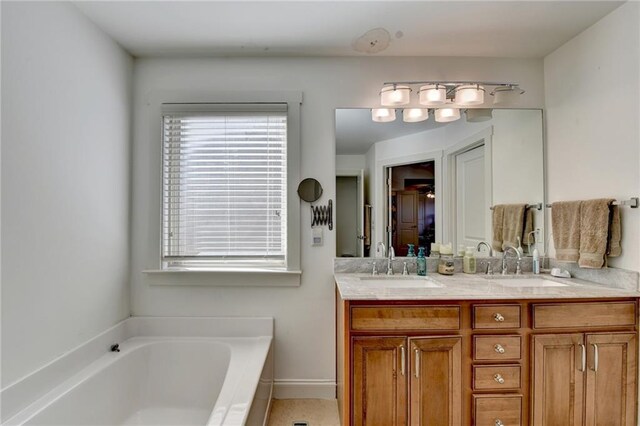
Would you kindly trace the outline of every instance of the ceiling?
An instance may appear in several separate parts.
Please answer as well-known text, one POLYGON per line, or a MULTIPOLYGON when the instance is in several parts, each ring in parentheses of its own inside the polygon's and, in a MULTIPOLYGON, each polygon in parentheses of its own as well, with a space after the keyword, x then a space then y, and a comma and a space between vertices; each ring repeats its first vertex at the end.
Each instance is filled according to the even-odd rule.
POLYGON ((461 56, 539 58, 548 54, 623 3, 616 1, 425 1, 418 2, 388 1, 280 1, 73 1, 79 9, 134 56, 358 56, 371 54, 355 50, 357 39, 370 30, 383 27, 389 35, 388 47, 374 55, 379 56, 461 56))
MULTIPOLYGON (((371 121, 371 109, 336 109, 336 155, 342 155, 365 154, 373 144, 377 142, 425 131, 437 128, 446 125, 446 123, 439 123, 432 119, 416 123, 404 123, 401 117, 392 122, 386 123, 379 123, 371 121)), ((403 113, 398 111, 400 115, 403 113)))

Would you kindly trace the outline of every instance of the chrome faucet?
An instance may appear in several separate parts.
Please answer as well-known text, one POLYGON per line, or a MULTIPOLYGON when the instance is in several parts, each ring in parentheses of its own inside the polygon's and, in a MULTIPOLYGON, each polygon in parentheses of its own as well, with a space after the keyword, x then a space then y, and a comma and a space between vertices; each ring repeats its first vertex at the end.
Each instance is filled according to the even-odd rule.
MULTIPOLYGON (((484 241, 482 241, 477 245, 477 249, 478 253, 480 251, 480 247, 483 245, 487 247, 489 252, 489 257, 492 258, 493 256, 493 251, 491 245, 484 241)), ((490 258, 487 263, 487 267, 486 272, 487 275, 493 275, 493 273, 492 262, 490 258)))
POLYGON ((379 251, 380 247, 381 245, 382 247, 382 257, 386 257, 386 248, 385 244, 381 241, 377 244, 376 254, 379 251))
POLYGON ((395 252, 393 246, 390 246, 388 252, 389 256, 388 257, 387 270, 386 274, 389 275, 394 275, 392 264, 392 262, 395 258, 395 252))
POLYGON ((514 247, 510 245, 506 245, 504 249, 502 259, 502 275, 507 275, 508 271, 507 270, 507 266, 506 259, 508 251, 511 250, 515 252, 517 256, 517 264, 515 274, 518 275, 522 274, 521 267, 521 262, 522 258, 520 252, 514 247))
POLYGON ((532 247, 531 238, 529 237, 533 236, 533 246, 535 247, 537 244, 537 237, 536 239, 537 233, 537 229, 533 231, 530 231, 527 235, 527 239, 528 255, 532 257, 532 254, 531 245, 532 247))

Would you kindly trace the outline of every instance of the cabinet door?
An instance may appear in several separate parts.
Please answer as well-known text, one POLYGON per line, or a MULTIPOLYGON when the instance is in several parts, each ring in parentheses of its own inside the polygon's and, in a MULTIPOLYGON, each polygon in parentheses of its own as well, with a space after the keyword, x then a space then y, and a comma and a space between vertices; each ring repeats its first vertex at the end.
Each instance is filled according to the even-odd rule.
POLYGON ((430 337, 409 339, 410 351, 411 376, 410 383, 410 425, 431 425, 456 426, 461 424, 462 400, 461 361, 461 337, 430 337))
POLYGON ((406 347, 406 339, 397 337, 378 338, 368 337, 354 337, 353 342, 353 425, 383 426, 406 425, 407 412, 406 347))
POLYGON ((561 426, 582 425, 584 405, 584 378, 586 366, 586 351, 583 334, 556 334, 552 335, 533 335, 533 424, 537 426, 561 426))
POLYGON ((588 352, 588 365, 586 383, 586 419, 585 424, 589 426, 602 425, 636 425, 636 418, 637 355, 637 340, 635 333, 604 333, 602 334, 588 334, 586 339, 588 352))

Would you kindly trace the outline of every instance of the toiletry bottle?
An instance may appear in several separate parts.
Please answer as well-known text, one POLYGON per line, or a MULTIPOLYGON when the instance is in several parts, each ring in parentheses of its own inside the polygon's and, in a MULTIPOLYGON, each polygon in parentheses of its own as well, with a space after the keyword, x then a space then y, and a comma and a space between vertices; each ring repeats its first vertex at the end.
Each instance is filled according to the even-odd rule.
POLYGON ((408 248, 407 257, 415 257, 414 244, 407 244, 408 248))
POLYGON ((536 246, 535 248, 534 246, 533 255, 532 267, 534 275, 535 274, 539 274, 540 272, 540 262, 539 253, 536 246))
POLYGON ((463 261, 463 273, 474 274, 476 273, 476 259, 474 255, 473 247, 467 247, 463 261))
POLYGON ((427 270, 426 264, 426 260, 423 247, 419 247, 419 249, 418 254, 416 259, 417 271, 417 275, 422 276, 426 276, 427 270))

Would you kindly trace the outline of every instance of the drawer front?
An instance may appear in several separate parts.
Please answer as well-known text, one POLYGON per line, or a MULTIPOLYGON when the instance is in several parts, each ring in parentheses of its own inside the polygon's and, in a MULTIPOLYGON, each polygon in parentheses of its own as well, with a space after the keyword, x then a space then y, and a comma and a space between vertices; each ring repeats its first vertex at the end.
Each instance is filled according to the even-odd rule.
POLYGON ((537 329, 560 328, 601 327, 609 327, 632 326, 636 325, 636 304, 632 301, 627 302, 611 302, 577 303, 537 304, 533 306, 533 327, 537 329))
POLYGON ((490 366, 473 366, 473 386, 474 390, 509 390, 520 389, 521 385, 521 367, 518 365, 494 365, 490 366))
POLYGON ((518 305, 476 305, 473 309, 473 327, 476 329, 495 329, 518 328, 521 326, 521 307, 518 305))
POLYGON ((485 336, 474 336, 474 360, 481 361, 492 361, 515 360, 520 360, 521 356, 521 336, 491 335, 485 336))
POLYGON ((354 306, 351 310, 351 329, 357 330, 459 330, 460 326, 460 306, 420 306, 370 307, 354 306))
POLYGON ((486 395, 474 395, 474 422, 475 426, 518 426, 522 424, 522 416, 521 412, 522 402, 522 396, 518 395, 508 396, 486 395))

